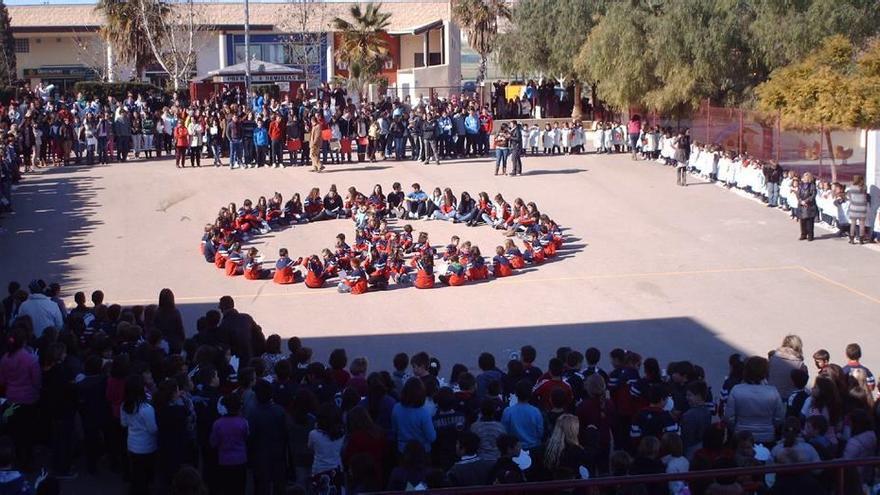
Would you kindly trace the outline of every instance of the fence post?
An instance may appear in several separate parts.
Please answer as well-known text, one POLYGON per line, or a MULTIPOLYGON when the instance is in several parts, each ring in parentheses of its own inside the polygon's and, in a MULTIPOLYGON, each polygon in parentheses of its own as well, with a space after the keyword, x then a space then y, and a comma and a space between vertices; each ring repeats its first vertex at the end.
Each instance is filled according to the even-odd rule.
POLYGON ((839 495, 845 495, 845 473, 844 468, 840 467, 836 469, 836 482, 837 488, 836 493, 839 495))

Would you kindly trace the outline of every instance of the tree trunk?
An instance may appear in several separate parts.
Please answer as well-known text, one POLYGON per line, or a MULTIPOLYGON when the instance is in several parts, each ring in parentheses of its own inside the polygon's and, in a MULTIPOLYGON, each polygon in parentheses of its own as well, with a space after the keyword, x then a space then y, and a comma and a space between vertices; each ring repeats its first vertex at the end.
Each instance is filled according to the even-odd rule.
POLYGON ((837 182, 837 171, 836 162, 834 154, 834 149, 832 143, 830 131, 831 130, 825 129, 823 133, 825 139, 831 161, 831 178, 832 182, 837 182))
POLYGON ((582 120, 583 114, 581 103, 582 91, 582 86, 579 82, 575 81, 573 91, 573 106, 571 116, 572 120, 578 121, 582 120))
POLYGON ((479 86, 484 80, 486 75, 487 69, 487 56, 484 54, 480 54, 480 62, 479 67, 476 84, 479 86))

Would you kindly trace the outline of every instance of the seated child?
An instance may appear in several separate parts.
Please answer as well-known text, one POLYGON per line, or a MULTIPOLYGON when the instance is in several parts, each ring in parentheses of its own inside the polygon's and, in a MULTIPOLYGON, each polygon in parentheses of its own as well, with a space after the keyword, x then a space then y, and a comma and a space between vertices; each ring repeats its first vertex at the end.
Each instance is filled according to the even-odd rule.
POLYGON ((263 269, 258 250, 252 246, 248 251, 246 258, 245 256, 244 271, 244 277, 249 280, 258 280, 268 278, 269 270, 263 269))
POLYGON ((346 243, 346 235, 340 232, 336 237, 335 252, 336 259, 340 268, 347 271, 350 267, 349 262, 353 251, 350 246, 346 243))
POLYGON ((244 260, 241 252, 241 248, 239 244, 235 243, 232 248, 225 263, 225 271, 227 276, 235 276, 243 274, 243 266, 244 260))
POLYGON ((366 273, 361 266, 361 261, 357 258, 353 258, 351 261, 351 270, 345 272, 344 278, 338 283, 338 291, 341 293, 350 293, 354 295, 362 294, 368 291, 368 286, 366 273))
POLYGON ((529 240, 524 242, 525 247, 524 256, 525 261, 531 264, 540 264, 544 262, 545 257, 544 252, 540 245, 537 232, 531 232, 529 240))
POLYGON ((478 246, 474 246, 471 248, 469 260, 467 266, 467 279, 474 281, 488 279, 489 272, 478 246))
POLYGON ((370 287, 381 290, 387 289, 390 275, 390 270, 388 264, 388 255, 380 251, 375 247, 370 249, 365 268, 368 275, 368 283, 370 287))
POLYGON ((443 261, 449 261, 452 255, 458 255, 458 246, 461 239, 457 236, 452 236, 450 243, 446 247, 446 249, 443 255, 443 261))
POLYGON ((504 248, 501 246, 496 246, 496 254, 493 258, 493 275, 496 277, 504 277, 512 275, 512 268, 510 262, 506 257, 504 248))
POLYGON ((511 238, 505 241, 505 255, 510 263, 511 267, 514 269, 521 269, 525 267, 525 261, 522 253, 511 238))
POLYGON ((552 234, 550 233, 548 227, 545 225, 541 225, 541 234, 539 238, 539 242, 542 249, 543 253, 546 258, 551 258, 556 256, 557 247, 552 234))
POLYGON ((281 225, 283 216, 282 203, 282 198, 281 193, 275 192, 272 199, 268 200, 266 207, 266 220, 270 226, 273 225, 281 225))
POLYGON ((285 222, 289 225, 299 223, 308 223, 308 218, 304 213, 303 206, 299 192, 292 195, 292 199, 285 203, 283 210, 283 217, 285 222))
POLYGON ((460 262, 457 254, 452 254, 448 260, 449 262, 446 273, 438 277, 442 284, 452 286, 459 286, 464 285, 466 278, 465 273, 466 271, 464 266, 460 262))
POLYGON ((214 263, 217 268, 221 269, 225 269, 226 263, 228 256, 231 243, 224 239, 218 246, 216 252, 214 256, 214 263))
POLYGON ((322 262, 323 264, 325 279, 336 276, 339 270, 339 262, 337 258, 330 250, 325 248, 321 251, 323 259, 322 262))
POLYGON ((325 270, 323 265, 317 255, 313 255, 302 262, 306 269, 305 285, 309 288, 320 288, 323 286, 324 282, 329 276, 325 270))
POLYGON ((398 240, 399 246, 402 248, 404 253, 410 253, 413 243, 413 234, 412 236, 413 229, 410 224, 403 225, 403 232, 399 233, 398 240))
POLYGON ((293 269, 303 261, 300 259, 294 261, 289 258, 288 251, 285 247, 279 250, 279 257, 276 262, 273 280, 275 283, 284 285, 288 284, 292 284, 296 281, 298 273, 293 269))
POLYGON ((414 284, 418 289, 428 289, 434 287, 433 260, 433 257, 427 254, 423 254, 417 259, 416 266, 417 272, 414 284))
POLYGON ((397 247, 393 247, 390 254, 388 263, 389 265, 390 277, 396 284, 405 285, 409 283, 409 279, 406 275, 409 269, 405 262, 402 250, 397 247))

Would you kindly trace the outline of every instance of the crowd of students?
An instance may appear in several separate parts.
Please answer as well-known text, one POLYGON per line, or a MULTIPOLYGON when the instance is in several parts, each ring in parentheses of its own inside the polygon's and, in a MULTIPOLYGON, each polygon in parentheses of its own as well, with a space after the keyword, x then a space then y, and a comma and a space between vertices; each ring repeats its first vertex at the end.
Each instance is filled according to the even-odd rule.
MULTIPOLYGON (((813 241, 815 222, 822 222, 842 236, 848 236, 850 244, 874 242, 874 226, 877 222, 877 212, 872 209, 872 202, 863 175, 854 175, 850 184, 819 180, 809 171, 800 174, 793 170, 786 170, 774 160, 760 160, 746 153, 739 153, 714 144, 707 144, 692 140, 688 129, 662 129, 658 126, 649 126, 635 118, 628 123, 629 140, 616 151, 630 149, 633 159, 649 160, 676 168, 677 185, 686 186, 689 173, 758 198, 768 206, 786 211, 800 226, 800 240, 813 241)), ((612 143, 621 135, 623 127, 612 129, 612 143)), ((597 153, 608 147, 599 148, 597 136, 597 153)))
POLYGON ((323 197, 318 188, 312 188, 304 200, 297 192, 286 202, 277 191, 270 200, 260 196, 255 205, 247 198, 240 209, 234 202, 221 208, 214 223, 206 225, 200 246, 203 257, 230 276, 242 275, 249 280, 271 279, 277 284, 292 284, 302 280, 308 288, 319 288, 335 278, 339 292, 362 294, 371 289, 387 289, 392 282, 397 286, 414 286, 420 289, 432 288, 438 280, 442 285, 459 286, 468 282, 508 276, 529 264, 538 264, 555 257, 563 244, 564 236, 559 226, 547 215, 541 213, 535 203, 516 198, 511 205, 498 193, 491 201, 486 191, 473 198, 465 191, 458 198, 450 188, 435 188, 431 195, 423 191, 418 183, 411 184, 411 192, 405 194, 400 183, 394 183, 387 197, 378 183, 368 194, 351 186, 342 197, 334 184, 323 197), (313 254, 293 258, 286 248, 280 249, 272 271, 264 267, 263 255, 254 247, 247 248, 245 244, 257 235, 294 225, 331 219, 350 219, 354 225, 354 238, 347 238, 343 232, 337 236, 334 246, 313 254), (470 226, 485 225, 503 232, 507 239, 493 250, 488 264, 479 247, 454 235, 444 249, 433 247, 426 232, 415 232, 411 224, 401 225, 405 220, 443 220, 470 226), (517 238, 522 240, 522 249, 515 243, 517 238))
MULTIPOLYGON (((543 357, 527 344, 500 367, 491 351, 481 353, 475 363, 441 363, 426 352, 395 354, 393 362, 378 365, 337 348, 324 362, 301 339, 266 335, 251 316, 237 311, 232 297, 225 296, 190 329, 185 328, 171 290, 162 289, 157 305, 125 307, 106 303, 103 292, 75 293, 73 308, 58 297, 60 287, 33 280, 26 291, 11 282, 3 307, 0 385, 5 390, 0 441, 0 492, 29 494, 28 475, 36 466, 34 453, 49 451, 50 486, 76 475, 76 465, 93 475, 109 469, 128 481, 131 493, 245 494, 249 476, 255 494, 364 492, 592 478, 844 459, 863 459, 877 455, 877 406, 874 376, 861 362, 862 347, 851 343, 840 355, 842 367, 826 349, 813 353, 814 369, 806 365, 801 338, 790 334, 768 356, 728 357, 729 372, 716 394, 700 366, 688 360, 664 364, 633 350, 611 349, 605 356, 585 340, 543 357)), ((714 479, 607 488, 603 493, 687 494, 826 493, 839 482, 832 472, 813 471, 775 476, 719 476, 714 479)), ((858 493, 875 480, 873 467, 846 470, 846 493, 858 493)))

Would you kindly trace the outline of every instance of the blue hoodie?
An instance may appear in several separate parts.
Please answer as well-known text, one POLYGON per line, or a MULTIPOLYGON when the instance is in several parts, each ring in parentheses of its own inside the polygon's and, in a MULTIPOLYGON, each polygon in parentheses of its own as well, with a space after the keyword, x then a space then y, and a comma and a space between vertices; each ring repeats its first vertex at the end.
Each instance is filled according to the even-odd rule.
POLYGON ((253 139, 256 146, 268 146, 269 142, 269 138, 268 133, 265 127, 259 127, 254 129, 253 139))

